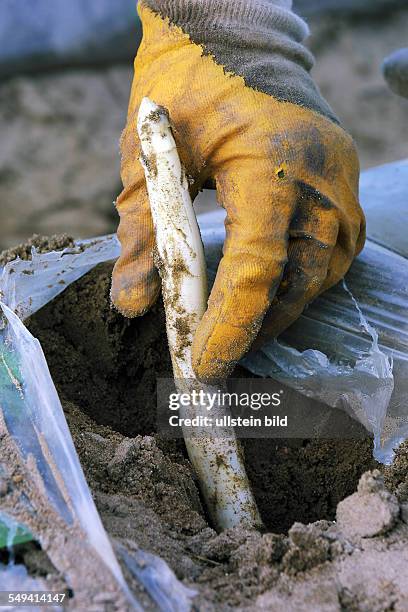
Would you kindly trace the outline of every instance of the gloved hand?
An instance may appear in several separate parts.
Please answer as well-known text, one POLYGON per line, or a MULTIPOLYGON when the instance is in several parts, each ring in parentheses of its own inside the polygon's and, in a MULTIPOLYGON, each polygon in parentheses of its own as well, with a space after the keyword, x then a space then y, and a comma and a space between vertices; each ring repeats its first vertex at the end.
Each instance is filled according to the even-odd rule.
POLYGON ((327 103, 323 100, 308 74, 314 60, 301 43, 308 33, 306 24, 289 10, 290 0, 139 0, 139 11, 145 33, 136 60, 127 124, 121 142, 123 191, 116 202, 120 217, 118 234, 123 250, 113 272, 112 301, 124 315, 131 317, 144 313, 156 300, 161 285, 153 263, 154 234, 143 170, 138 160, 140 153, 136 124, 140 100, 145 96, 169 109, 180 156, 190 178, 193 198, 204 185, 216 185, 218 202, 227 210, 226 240, 222 259, 205 315, 194 339, 193 364, 198 378, 224 377, 258 337, 257 344, 279 334, 299 317, 306 305, 344 276, 356 254, 362 249, 365 237, 364 217, 358 202, 359 163, 352 139, 344 132, 327 103))

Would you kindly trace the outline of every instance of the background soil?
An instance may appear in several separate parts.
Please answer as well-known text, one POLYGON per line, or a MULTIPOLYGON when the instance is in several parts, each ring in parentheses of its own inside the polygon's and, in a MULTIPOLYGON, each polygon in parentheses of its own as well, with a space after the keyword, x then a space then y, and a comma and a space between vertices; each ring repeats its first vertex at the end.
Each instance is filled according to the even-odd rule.
MULTIPOLYGON (((124 125, 132 74, 131 61, 127 64, 56 72, 11 78, 0 85, 0 198, 2 205, 0 249, 17 243, 34 233, 45 234, 67 232, 77 237, 88 237, 116 230, 117 218, 112 202, 120 191, 118 141, 124 125)), ((328 16, 317 15, 310 20, 312 35, 309 43, 316 56, 315 79, 346 127, 356 138, 363 168, 406 157, 408 134, 408 101, 394 95, 388 89, 381 73, 381 64, 384 57, 397 48, 407 44, 408 8, 398 10, 386 7, 382 13, 356 16, 346 12, 328 16)))

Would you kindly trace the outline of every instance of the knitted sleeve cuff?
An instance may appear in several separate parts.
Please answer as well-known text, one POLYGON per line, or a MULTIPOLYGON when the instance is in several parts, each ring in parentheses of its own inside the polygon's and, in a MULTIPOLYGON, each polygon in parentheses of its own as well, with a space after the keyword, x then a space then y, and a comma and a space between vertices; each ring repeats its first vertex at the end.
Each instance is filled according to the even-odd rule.
POLYGON ((309 34, 308 26, 303 20, 292 12, 292 0, 143 0, 144 3, 157 13, 183 28, 187 26, 187 30, 202 31, 228 25, 232 27, 241 28, 253 27, 265 30, 276 30, 285 32, 298 42, 302 42, 309 34))
POLYGON ((273 96, 279 100, 294 103, 314 110, 338 122, 332 110, 322 98, 309 73, 314 63, 313 56, 303 43, 309 32, 308 27, 302 19, 291 11, 291 0, 139 0, 140 6, 148 8, 171 24, 180 28, 189 36, 192 42, 202 46, 205 54, 209 55, 229 73, 243 77, 247 86, 273 96))

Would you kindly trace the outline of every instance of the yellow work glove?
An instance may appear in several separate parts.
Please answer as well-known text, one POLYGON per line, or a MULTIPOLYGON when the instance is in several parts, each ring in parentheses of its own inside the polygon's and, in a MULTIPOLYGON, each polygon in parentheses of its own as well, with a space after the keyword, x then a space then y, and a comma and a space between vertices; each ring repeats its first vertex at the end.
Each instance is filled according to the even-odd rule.
POLYGON ((223 256, 205 314, 193 344, 193 364, 197 375, 204 379, 226 376, 258 337, 257 344, 277 336, 298 318, 307 304, 342 278, 365 242, 364 216, 358 202, 359 163, 352 139, 346 134, 308 75, 314 59, 302 44, 308 26, 289 10, 290 0, 142 0, 138 4, 144 36, 135 61, 135 75, 131 93, 127 123, 121 142, 123 191, 116 202, 120 220, 118 234, 123 250, 113 272, 112 302, 128 318, 143 314, 156 300, 161 285, 153 261, 154 236, 137 132, 138 108, 144 95, 169 109, 180 154, 190 179, 193 198, 204 185, 216 186, 218 202, 227 210, 226 235, 223 256))

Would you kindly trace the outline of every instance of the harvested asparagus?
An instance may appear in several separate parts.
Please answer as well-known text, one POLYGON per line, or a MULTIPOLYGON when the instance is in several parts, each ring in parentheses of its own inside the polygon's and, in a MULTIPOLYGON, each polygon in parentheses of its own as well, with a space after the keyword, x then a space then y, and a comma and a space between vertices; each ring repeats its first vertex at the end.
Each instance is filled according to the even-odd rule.
MULTIPOLYGON (((144 167, 156 238, 156 262, 162 281, 162 290, 166 316, 166 326, 175 382, 178 392, 192 394, 193 390, 216 394, 217 389, 204 385, 198 381, 192 368, 191 347, 195 332, 206 309, 207 299, 207 280, 204 250, 188 187, 187 179, 179 158, 167 111, 145 97, 140 106, 138 121, 138 129, 142 150, 141 162, 144 167)), ((205 502, 215 528, 222 530, 239 525, 247 527, 258 527, 262 524, 246 473, 239 445, 232 427, 214 431, 209 427, 196 427, 193 434, 184 432, 188 454, 197 474, 205 502)), ((207 407, 204 400, 199 407, 191 405, 182 409, 181 416, 207 415, 207 407)), ((217 417, 227 413, 223 407, 216 405, 217 417)))

